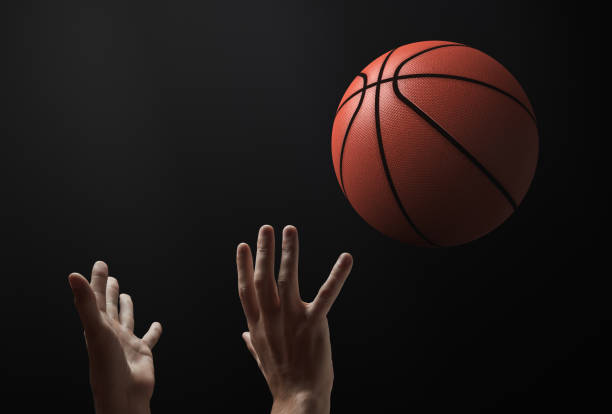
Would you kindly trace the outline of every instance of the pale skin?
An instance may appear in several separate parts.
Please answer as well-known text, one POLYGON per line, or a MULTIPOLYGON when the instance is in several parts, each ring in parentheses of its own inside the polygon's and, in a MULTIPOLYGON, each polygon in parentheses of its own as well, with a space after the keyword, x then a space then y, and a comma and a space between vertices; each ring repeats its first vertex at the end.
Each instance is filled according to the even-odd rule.
POLYGON ((119 294, 119 285, 117 279, 108 275, 108 266, 103 261, 98 261, 94 264, 91 276, 91 282, 78 273, 70 273, 69 282, 73 292, 76 307, 83 326, 89 360, 91 389, 93 393, 96 414, 150 414, 149 402, 154 388, 154 370, 152 350, 160 337, 162 329, 160 322, 154 322, 142 339, 134 334, 134 316, 132 298, 126 294, 119 294))
MULTIPOLYGON (((266 225, 259 230, 255 266, 248 244, 238 244, 236 259, 238 271, 238 290, 249 330, 241 335, 267 382, 273 398, 272 414, 321 414, 330 412, 330 398, 333 382, 333 372, 327 315, 352 267, 352 258, 347 252, 341 255, 313 301, 308 303, 301 300, 298 283, 298 240, 296 227, 286 226, 283 232, 281 263, 277 281, 274 274, 274 229, 266 225)), ((70 273, 69 278, 76 307, 84 329, 90 367, 90 381, 97 414, 150 414, 150 402, 154 386, 153 348, 158 341, 162 331, 160 322, 154 322, 142 339, 134 334, 134 314, 131 296, 120 293, 117 279, 109 275, 107 263, 96 261, 89 281, 79 273, 70 273)))
POLYGON ((334 378, 327 315, 339 293, 352 268, 352 257, 347 253, 341 254, 312 303, 305 303, 300 296, 298 281, 298 256, 299 250, 297 229, 291 225, 283 229, 281 262, 277 281, 274 275, 274 232, 272 226, 262 226, 258 237, 255 267, 253 263, 251 251, 247 244, 241 243, 237 249, 238 286, 239 294, 248 325, 248 332, 243 332, 243 338, 266 380, 273 397, 272 414, 297 413, 330 413, 330 397, 334 378))

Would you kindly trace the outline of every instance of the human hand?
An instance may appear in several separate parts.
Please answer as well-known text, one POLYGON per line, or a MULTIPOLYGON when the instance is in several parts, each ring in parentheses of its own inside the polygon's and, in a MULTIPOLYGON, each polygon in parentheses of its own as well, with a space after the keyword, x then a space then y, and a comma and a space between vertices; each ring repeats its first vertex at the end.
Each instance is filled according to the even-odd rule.
POLYGON ((154 322, 142 339, 133 334, 134 327, 133 304, 130 296, 123 293, 119 296, 119 286, 116 278, 108 276, 108 267, 104 262, 98 261, 94 264, 91 276, 91 285, 80 273, 70 273, 69 283, 73 292, 75 304, 83 326, 90 365, 90 381, 97 414, 144 414, 150 412, 149 403, 154 389, 154 368, 151 350, 159 339, 162 330, 160 322, 154 322), (120 301, 120 312, 117 306, 120 301))
POLYGON ((352 256, 346 252, 341 255, 312 303, 304 303, 300 297, 298 282, 298 237, 296 227, 286 226, 283 231, 281 263, 277 283, 274 274, 274 229, 267 225, 261 227, 258 238, 255 268, 249 246, 244 243, 239 244, 237 250, 238 288, 249 331, 243 333, 243 339, 257 363, 267 382, 273 397, 272 413, 328 413, 330 409, 330 398, 333 381, 333 370, 328 322, 326 316, 337 296, 352 267, 352 256))

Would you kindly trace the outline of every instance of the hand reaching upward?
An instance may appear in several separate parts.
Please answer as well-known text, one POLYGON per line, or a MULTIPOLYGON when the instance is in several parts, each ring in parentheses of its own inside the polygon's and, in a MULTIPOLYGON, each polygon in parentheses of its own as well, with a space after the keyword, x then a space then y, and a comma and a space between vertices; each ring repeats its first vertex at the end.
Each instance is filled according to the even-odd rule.
POLYGON ((274 232, 272 227, 267 225, 260 228, 257 244, 256 262, 254 268, 250 247, 242 242, 237 249, 238 288, 249 331, 243 333, 243 339, 266 379, 274 400, 272 413, 328 413, 330 409, 330 398, 333 381, 333 371, 329 330, 326 316, 337 296, 352 267, 352 258, 347 252, 340 256, 327 279, 312 302, 306 303, 300 297, 298 282, 298 237, 296 227, 286 226, 283 232, 281 263, 277 282, 274 273, 274 232))
POLYGON ((151 350, 157 342, 161 334, 161 325, 155 321, 148 331, 141 339, 133 333, 134 325, 133 304, 130 296, 126 294, 119 295, 119 285, 116 278, 108 276, 108 267, 103 261, 97 261, 93 267, 90 284, 80 273, 70 273, 69 282, 73 292, 75 304, 83 326, 89 358, 90 370, 90 380, 97 414, 142 414, 150 412, 149 403, 154 389, 154 370, 151 350))

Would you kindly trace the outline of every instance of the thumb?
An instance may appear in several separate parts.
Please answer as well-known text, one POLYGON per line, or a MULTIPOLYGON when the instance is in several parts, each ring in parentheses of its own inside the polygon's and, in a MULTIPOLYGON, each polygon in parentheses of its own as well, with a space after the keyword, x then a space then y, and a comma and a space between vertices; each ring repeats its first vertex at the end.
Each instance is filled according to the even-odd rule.
POLYGON ((98 331, 101 321, 99 310, 96 304, 96 300, 95 295, 88 282, 83 276, 77 273, 71 273, 68 278, 68 280, 74 296, 74 303, 86 334, 90 339, 98 331))
POLYGON ((250 332, 247 331, 242 333, 242 337, 248 349, 252 355, 260 369, 261 371, 262 367, 260 359, 252 343, 250 332))

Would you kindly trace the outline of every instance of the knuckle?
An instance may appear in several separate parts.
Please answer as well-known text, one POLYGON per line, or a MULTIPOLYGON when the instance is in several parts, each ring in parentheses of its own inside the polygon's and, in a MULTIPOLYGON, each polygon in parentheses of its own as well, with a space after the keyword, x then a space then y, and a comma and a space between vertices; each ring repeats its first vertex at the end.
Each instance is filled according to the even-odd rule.
POLYGON ((254 279, 254 285, 257 290, 261 290, 265 288, 266 282, 264 278, 262 277, 257 277, 257 275, 254 279))
POLYGON ((280 271, 282 272, 279 272, 277 283, 279 288, 283 288, 287 287, 290 283, 290 277, 289 273, 285 271, 280 271))
POLYGON ((331 289, 327 288, 322 288, 321 290, 320 288, 318 295, 317 295, 321 300, 326 301, 327 301, 331 298, 333 293, 331 289))
POLYGON ((243 285, 238 287, 238 291, 239 295, 241 298, 245 298, 247 295, 248 291, 248 287, 243 285))
POLYGON ((268 257, 269 253, 269 248, 266 246, 264 246, 258 245, 256 252, 256 253, 259 259, 268 257))
POLYGON ((283 290, 288 288, 289 284, 289 280, 285 277, 280 277, 280 275, 277 282, 278 288, 279 290, 283 290))

